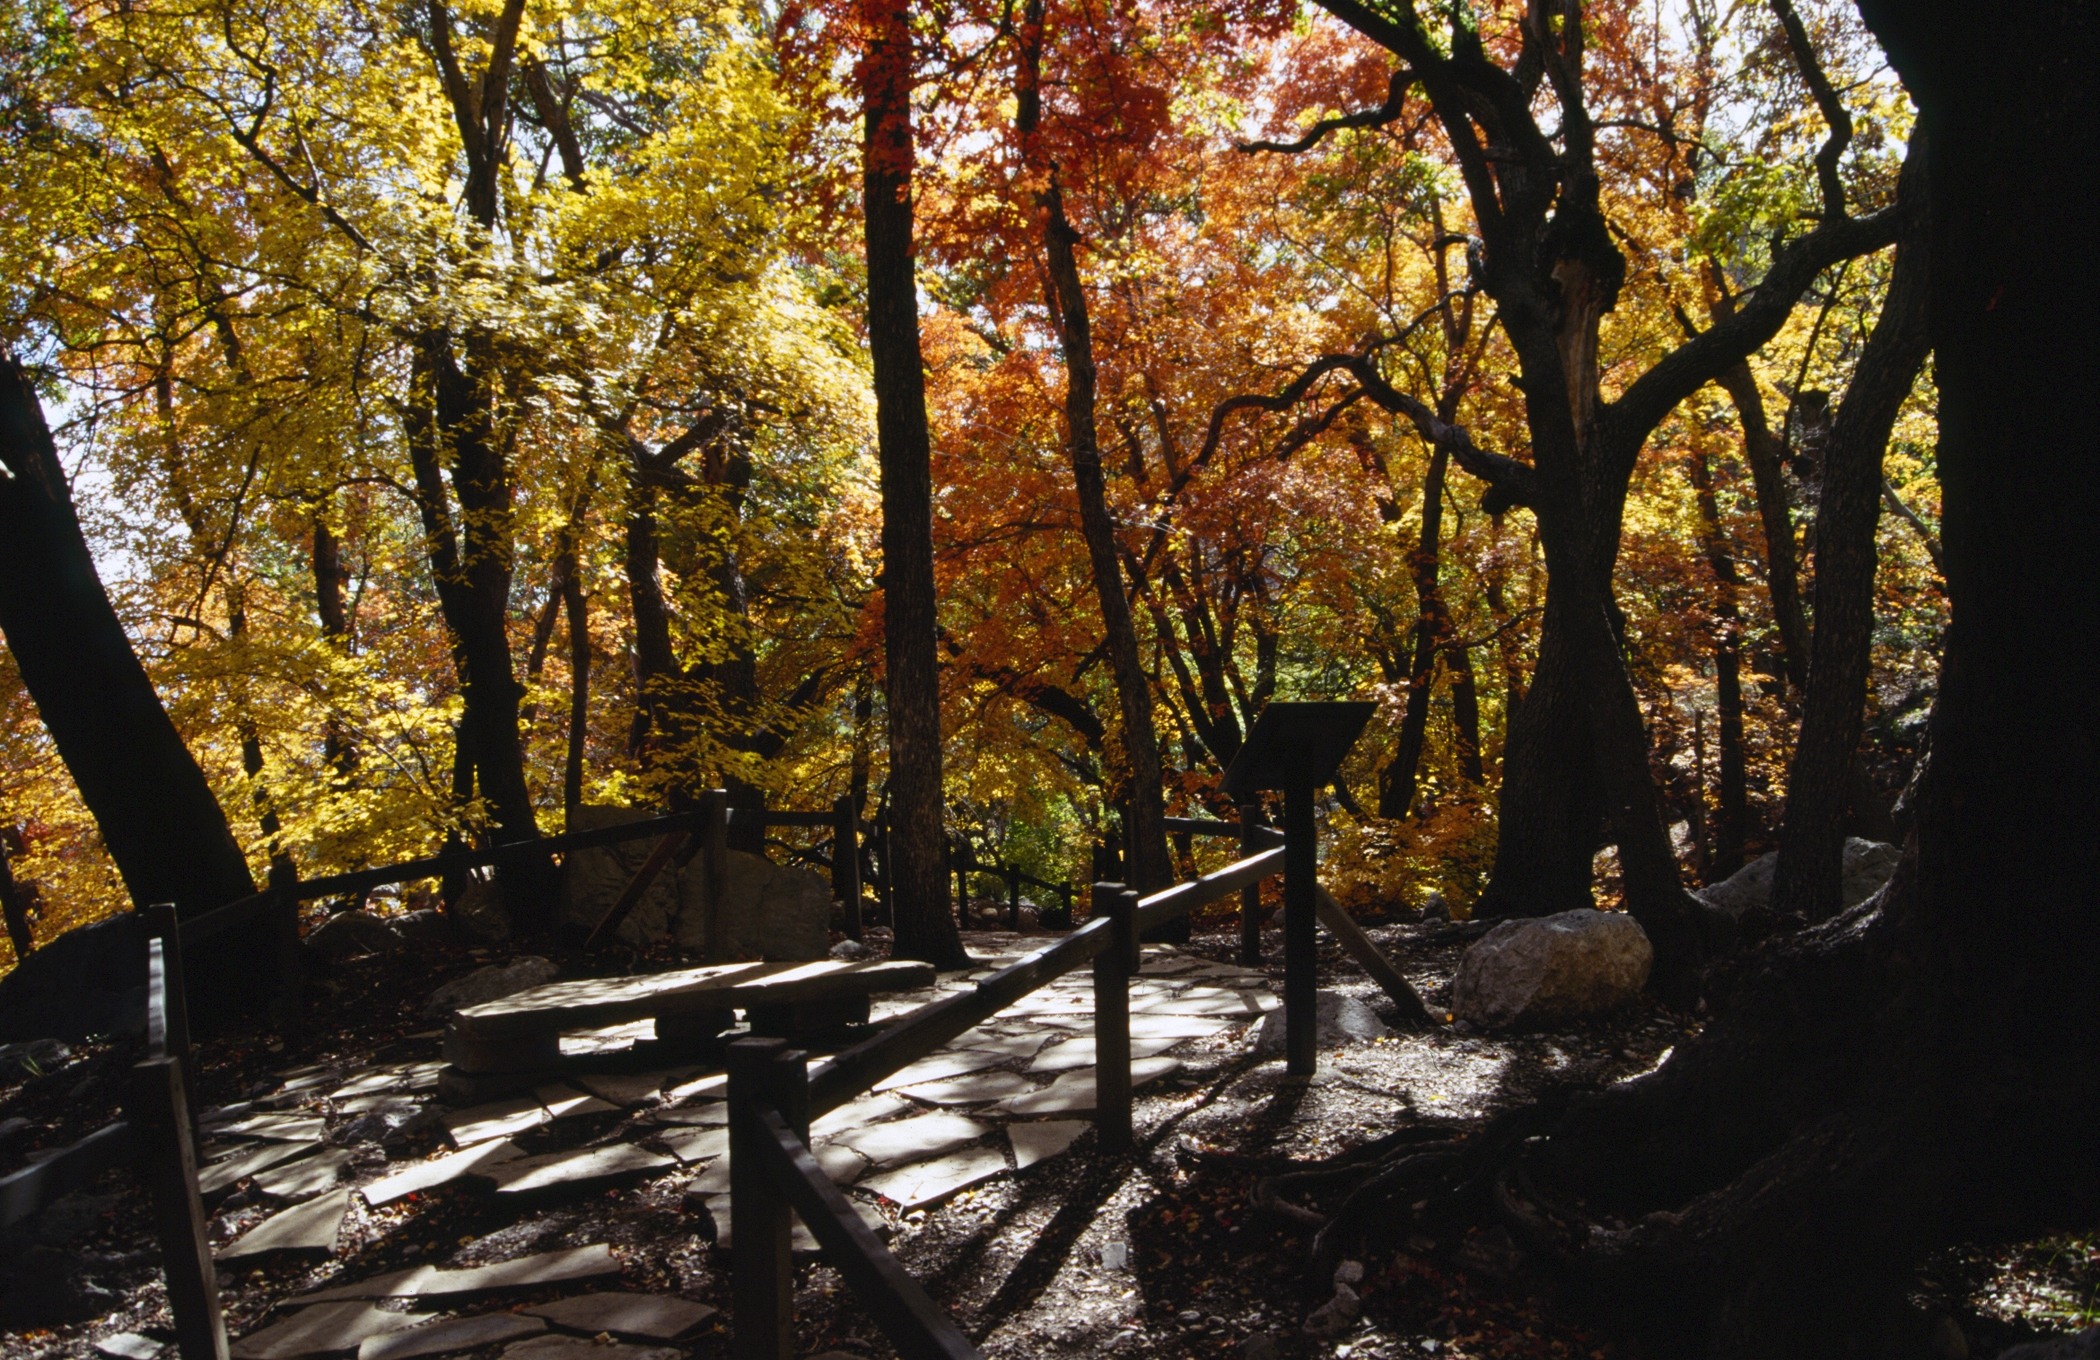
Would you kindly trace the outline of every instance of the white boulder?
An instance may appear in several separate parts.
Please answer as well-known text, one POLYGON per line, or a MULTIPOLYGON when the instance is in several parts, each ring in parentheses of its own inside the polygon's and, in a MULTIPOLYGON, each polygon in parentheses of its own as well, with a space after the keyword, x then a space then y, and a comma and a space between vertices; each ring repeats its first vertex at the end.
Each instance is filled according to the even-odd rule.
MULTIPOLYGON (((1849 910, 1880 890, 1893 873, 1901 851, 1894 845, 1848 836, 1843 852, 1841 909, 1849 910)), ((1695 892, 1696 897, 1736 917, 1751 908, 1769 906, 1778 862, 1777 851, 1759 857, 1725 880, 1695 892)))
POLYGON ((1451 988, 1455 1017, 1483 1029, 1539 1028, 1607 1013, 1631 1001, 1646 983, 1653 957, 1652 946, 1638 923, 1623 913, 1579 909, 1546 917, 1502 922, 1465 952, 1451 988))

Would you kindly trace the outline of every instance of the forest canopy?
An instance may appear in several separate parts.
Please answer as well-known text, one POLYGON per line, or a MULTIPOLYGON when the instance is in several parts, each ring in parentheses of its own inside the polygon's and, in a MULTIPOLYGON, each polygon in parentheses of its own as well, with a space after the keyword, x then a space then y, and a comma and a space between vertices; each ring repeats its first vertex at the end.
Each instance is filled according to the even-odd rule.
MULTIPOLYGON (((584 804, 668 805, 723 784, 797 808, 886 800, 884 574, 856 81, 872 32, 865 7, 543 3, 42 2, 8 6, 0 46, 0 340, 35 375, 105 587, 180 736, 205 773, 257 882, 279 863, 307 878, 562 826, 584 804)), ((908 12, 918 312, 929 429, 943 794, 950 833, 1052 882, 1091 877, 1090 847, 1127 841, 1136 743, 1080 490, 1095 466, 1167 812, 1230 812, 1218 781, 1271 699, 1374 698, 1380 711, 1333 792, 1324 878, 1347 903, 1476 902, 1494 868, 1512 723, 1540 667, 1554 512, 1509 469, 1551 469, 1498 236, 1431 97, 1385 49, 1323 10, 1142 0, 1110 8, 927 4, 908 12)), ((1802 262, 1801 242, 1893 207, 1914 110, 1852 6, 1686 3, 1589 6, 1573 66, 1531 75, 1534 105, 1574 79, 1586 143, 1602 248, 1587 421, 1701 338, 1766 307, 1770 333, 1636 429, 1601 572, 1671 856, 1691 887, 1778 845, 1814 630, 1823 455, 1892 287, 1893 232, 1802 262)), ((1847 817, 1879 829, 1917 762, 1946 620, 1930 365, 1899 396, 1881 465, 1865 722, 1847 817)), ((35 885, 39 941, 126 906, 125 888, 9 654, 0 651, 0 817, 15 881, 35 885)), ((1487 5, 1450 40, 1516 62, 1526 11, 1487 5)), ((1609 900, 1621 889, 1608 852, 1582 871, 1609 900)))

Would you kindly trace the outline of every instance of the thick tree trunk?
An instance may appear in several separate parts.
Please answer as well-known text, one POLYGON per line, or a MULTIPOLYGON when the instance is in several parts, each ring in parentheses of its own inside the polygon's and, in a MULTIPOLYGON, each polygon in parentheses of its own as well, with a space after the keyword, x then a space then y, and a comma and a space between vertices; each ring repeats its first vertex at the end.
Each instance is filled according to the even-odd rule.
POLYGON ((882 534, 887 710, 890 746, 889 876, 891 882, 895 954, 953 967, 964 961, 945 874, 936 584, 933 567, 930 443, 918 317, 911 190, 914 150, 910 103, 912 50, 908 0, 864 0, 863 17, 869 44, 858 69, 864 111, 864 194, 869 336, 875 390, 883 517, 882 534))
MULTIPOLYGON (((1919 215, 1898 246, 1889 291, 1826 443, 1818 520, 1812 649, 1800 734, 1789 770, 1785 813, 1772 904, 1778 912, 1797 912, 1812 922, 1834 916, 1840 908, 1846 806, 1853 801, 1871 650, 1882 461, 1893 424, 1930 347, 1926 310, 1929 280, 1922 164, 1907 167, 1900 191, 1902 200, 1919 215)), ((1919 141, 1912 140, 1911 160, 1919 160, 1919 141)))
POLYGON ((216 797, 173 726, 100 583, 33 385, 17 363, 0 357, 0 628, 39 713, 91 813, 136 905, 170 901, 188 918, 255 891, 253 880, 216 797))
POLYGON ((1712 471, 1704 450, 1696 448, 1688 455, 1687 468, 1696 493, 1704 549, 1718 585, 1714 629, 1714 660, 1716 677, 1719 759, 1719 810, 1715 819, 1712 849, 1704 869, 1710 882, 1724 879, 1742 867, 1748 827, 1747 775, 1744 745, 1744 719, 1740 672, 1741 617, 1738 600, 1740 578, 1720 522, 1712 471))
POLYGON ((2100 544, 2085 521, 2100 490, 2100 453, 2089 414, 2100 349, 2085 313, 2096 290, 2086 186, 2061 166, 2100 131, 2100 102, 2073 64, 2100 39, 2100 15, 2061 1, 1990 8, 1869 2, 1862 7, 1921 109, 1931 183, 1929 333, 1936 354, 1949 590, 1953 611, 1913 838, 1885 896, 1754 956, 1710 1025, 1651 1076, 1613 1086, 1579 1104, 1543 1149, 1555 1186, 1635 1224, 1561 1249, 1585 1296, 1642 1324, 1656 1354, 1752 1359, 1921 1353, 1901 1332, 1911 1274, 1927 1250, 1957 1242, 1997 1243, 2090 1224, 2100 1209, 2100 1168, 2091 1157, 2091 1111, 2100 1104, 2100 1013, 2089 1002, 2100 953, 2100 704, 2074 639, 2100 631, 2100 544))

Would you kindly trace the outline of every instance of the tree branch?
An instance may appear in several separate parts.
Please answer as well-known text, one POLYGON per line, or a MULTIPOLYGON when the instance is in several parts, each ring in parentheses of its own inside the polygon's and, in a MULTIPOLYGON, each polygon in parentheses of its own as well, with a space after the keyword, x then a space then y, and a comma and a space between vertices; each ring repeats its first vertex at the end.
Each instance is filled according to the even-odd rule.
POLYGON ((1378 108, 1319 120, 1302 138, 1287 143, 1265 140, 1236 144, 1235 149, 1243 153, 1269 152, 1295 154, 1311 149, 1333 131, 1384 126, 1397 120, 1403 111, 1406 92, 1413 82, 1412 74, 1404 66, 1391 73, 1387 97, 1378 108))

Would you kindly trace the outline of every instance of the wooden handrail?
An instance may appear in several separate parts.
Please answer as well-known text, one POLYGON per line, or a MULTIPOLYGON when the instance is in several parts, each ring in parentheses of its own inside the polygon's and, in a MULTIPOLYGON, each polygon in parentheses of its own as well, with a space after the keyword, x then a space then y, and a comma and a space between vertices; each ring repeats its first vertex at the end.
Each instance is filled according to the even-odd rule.
POLYGON ((1269 876, 1282 870, 1284 850, 1276 847, 1235 862, 1204 876, 1178 884, 1140 900, 1137 909, 1137 927, 1142 932, 1269 876))
POLYGON ((813 1070, 810 1080, 810 1107, 812 1118, 830 1111, 1050 981, 1086 963, 1109 946, 1111 922, 1101 918, 978 982, 973 990, 935 1001, 902 1017, 876 1035, 837 1054, 813 1070))
POLYGON ((776 1110, 759 1103, 751 1112, 765 1136, 754 1141, 765 1171, 784 1189, 787 1198, 826 1253, 826 1263, 839 1272, 900 1355, 927 1360, 981 1360, 981 1354, 879 1240, 814 1159, 806 1143, 776 1110))

